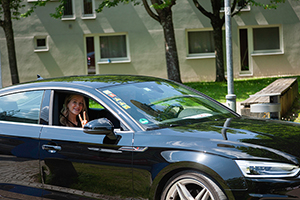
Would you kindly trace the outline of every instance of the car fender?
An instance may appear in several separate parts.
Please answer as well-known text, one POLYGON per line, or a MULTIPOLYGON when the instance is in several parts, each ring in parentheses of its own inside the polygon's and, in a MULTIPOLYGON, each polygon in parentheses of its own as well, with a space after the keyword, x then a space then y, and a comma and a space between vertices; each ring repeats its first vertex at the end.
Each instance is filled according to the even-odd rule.
POLYGON ((161 152, 162 157, 166 160, 169 164, 158 173, 155 177, 152 184, 150 191, 150 199, 157 199, 160 195, 163 190, 166 183, 172 176, 181 171, 186 170, 194 170, 207 175, 220 186, 223 188, 227 196, 231 199, 230 197, 233 196, 230 190, 246 190, 247 186, 246 182, 242 174, 238 168, 235 162, 231 159, 203 152, 199 152, 178 150, 170 150, 161 152), (228 168, 230 168, 231 173, 228 173, 228 168))

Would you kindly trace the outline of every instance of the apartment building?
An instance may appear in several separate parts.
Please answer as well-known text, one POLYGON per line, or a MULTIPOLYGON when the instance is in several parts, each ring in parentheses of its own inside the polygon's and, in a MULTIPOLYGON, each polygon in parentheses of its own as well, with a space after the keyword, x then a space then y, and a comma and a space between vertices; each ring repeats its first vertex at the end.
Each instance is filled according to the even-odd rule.
MULTIPOLYGON (((100 13, 94 11, 102 0, 68 0, 63 19, 55 19, 50 17, 60 2, 53 0, 44 7, 38 7, 30 17, 13 21, 18 69, 21 82, 35 80, 37 73, 46 78, 72 75, 93 74, 133 74, 148 75, 167 78, 163 31, 161 25, 149 16, 142 5, 134 6, 129 4, 107 9, 100 13)), ((279 4, 277 10, 267 10, 260 7, 247 6, 240 14, 232 18, 232 37, 234 78, 240 78, 274 76, 300 75, 300 1, 288 0, 284 3, 279 4)), ((182 82, 197 81, 215 81, 215 59, 212 29, 209 19, 197 10, 191 0, 178 0, 173 8, 173 18, 182 82)), ((5 36, 1 28, 0 33, 0 46, 2 77, 3 87, 11 84, 5 36)), ((24 11, 29 8, 34 0, 24 0, 26 5, 24 11)), ((210 7, 211 2, 207 1, 206 8, 210 7)))

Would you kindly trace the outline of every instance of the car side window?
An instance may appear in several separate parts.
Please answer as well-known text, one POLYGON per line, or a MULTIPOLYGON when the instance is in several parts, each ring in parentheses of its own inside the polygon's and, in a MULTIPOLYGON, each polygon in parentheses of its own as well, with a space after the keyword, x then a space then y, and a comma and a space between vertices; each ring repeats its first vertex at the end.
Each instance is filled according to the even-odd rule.
POLYGON ((41 108, 40 117, 39 123, 44 125, 48 125, 49 123, 49 109, 51 94, 51 90, 45 90, 44 96, 42 102, 41 108))
POLYGON ((103 106, 97 102, 85 95, 84 94, 67 92, 65 91, 55 91, 53 107, 53 121, 52 125, 57 125, 62 126, 62 124, 60 121, 60 119, 63 113, 62 110, 63 106, 65 103, 66 97, 67 97, 72 94, 77 94, 83 96, 85 100, 86 108, 87 110, 86 115, 88 119, 86 120, 91 121, 95 119, 104 118, 105 118, 109 119, 113 124, 116 129, 128 130, 128 129, 124 127, 116 117, 108 110, 103 106))
POLYGON ((39 91, 35 91, 23 92, 1 96, 0 99, 0 120, 7 121, 20 122, 38 124, 42 97, 44 92, 43 90, 39 91))
POLYGON ((91 99, 89 99, 89 115, 90 119, 94 119, 105 118, 109 119, 113 124, 115 126, 113 127, 119 129, 121 128, 127 130, 121 125, 119 120, 110 112, 102 106, 102 105, 91 99))

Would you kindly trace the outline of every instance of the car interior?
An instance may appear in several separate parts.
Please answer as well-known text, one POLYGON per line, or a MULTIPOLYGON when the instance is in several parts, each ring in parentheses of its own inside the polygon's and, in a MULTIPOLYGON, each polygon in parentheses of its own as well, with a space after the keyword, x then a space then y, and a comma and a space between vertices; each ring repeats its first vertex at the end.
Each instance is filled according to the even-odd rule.
MULTIPOLYGON (((116 128, 121 128, 120 123, 120 121, 112 114, 106 109, 104 108, 91 108, 90 105, 90 100, 86 97, 84 97, 86 102, 87 109, 87 113, 89 120, 90 121, 96 119, 102 118, 106 118, 110 120, 113 124, 115 129, 116 128)), ((61 126, 60 122, 59 121, 59 116, 61 115, 61 111, 63 107, 64 102, 67 95, 71 93, 63 92, 55 92, 53 106, 54 104, 53 111, 53 125, 61 126)))

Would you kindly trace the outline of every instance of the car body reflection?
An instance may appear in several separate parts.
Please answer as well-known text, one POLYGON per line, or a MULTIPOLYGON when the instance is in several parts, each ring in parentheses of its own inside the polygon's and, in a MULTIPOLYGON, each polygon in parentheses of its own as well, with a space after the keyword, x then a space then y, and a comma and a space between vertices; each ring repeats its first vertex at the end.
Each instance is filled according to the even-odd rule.
POLYGON ((0 90, 0 196, 7 199, 66 199, 75 200, 110 199, 198 199, 204 193, 211 199, 247 200, 252 199, 300 199, 300 128, 300 124, 268 120, 243 118, 228 108, 199 92, 172 81, 144 76, 114 75, 98 75, 96 76, 79 76, 58 78, 17 85, 0 90), (81 95, 87 105, 88 122, 83 128, 62 126, 59 119, 65 98, 72 94, 81 95))

